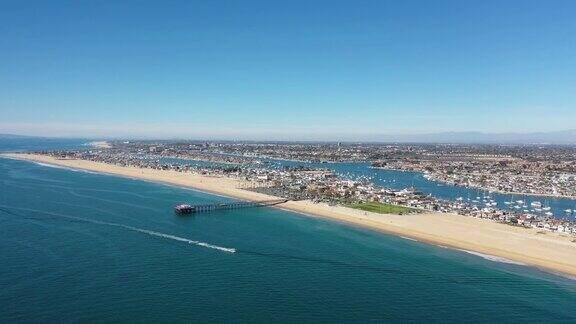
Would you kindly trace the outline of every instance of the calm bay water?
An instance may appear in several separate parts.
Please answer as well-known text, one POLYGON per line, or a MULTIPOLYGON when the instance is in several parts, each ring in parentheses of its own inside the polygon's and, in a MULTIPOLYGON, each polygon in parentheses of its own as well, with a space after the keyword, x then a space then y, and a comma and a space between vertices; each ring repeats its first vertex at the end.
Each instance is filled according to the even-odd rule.
POLYGON ((340 174, 351 178, 368 177, 377 185, 384 187, 396 189, 401 189, 413 187, 427 195, 429 194, 437 198, 453 201, 460 197, 466 199, 475 200, 478 196, 480 201, 477 205, 481 208, 485 206, 482 203, 482 197, 488 195, 498 203, 498 208, 514 210, 512 205, 507 205, 506 202, 522 200, 529 206, 531 202, 538 201, 549 207, 556 218, 570 219, 575 220, 575 215, 571 213, 567 214, 564 210, 571 209, 576 209, 576 200, 570 199, 546 197, 526 195, 517 195, 503 194, 456 186, 426 179, 422 173, 391 170, 384 170, 371 168, 369 163, 331 163, 329 164, 318 164, 318 167, 325 167, 333 169, 340 174))
POLYGON ((90 321, 315 321, 363 322, 371 320, 405 321, 542 322, 576 322, 576 281, 518 265, 492 261, 473 255, 279 210, 266 208, 218 212, 178 218, 172 211, 173 205, 180 202, 199 203, 228 201, 229 199, 194 191, 152 183, 40 165, 28 162, 0 159, 0 305, 0 322, 90 321))

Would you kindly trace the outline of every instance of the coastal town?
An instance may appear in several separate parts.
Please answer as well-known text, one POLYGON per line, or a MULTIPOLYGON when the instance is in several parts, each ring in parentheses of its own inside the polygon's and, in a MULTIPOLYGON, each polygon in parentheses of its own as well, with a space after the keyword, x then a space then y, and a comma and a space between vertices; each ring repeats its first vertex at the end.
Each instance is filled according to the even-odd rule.
POLYGON ((243 164, 260 164, 275 159, 315 163, 370 162, 374 168, 421 172, 431 179, 453 185, 509 194, 524 194, 557 197, 576 198, 576 148, 572 146, 532 145, 491 145, 401 144, 304 143, 172 142, 147 142, 114 142, 114 148, 135 153, 149 153, 164 157, 173 157, 222 163, 243 164))
POLYGON ((39 153, 62 159, 78 159, 132 167, 164 170, 220 177, 227 177, 239 180, 243 189, 292 200, 306 200, 334 205, 350 206, 372 202, 405 208, 399 213, 408 214, 426 211, 458 214, 464 216, 487 219, 511 225, 576 235, 576 223, 573 219, 553 217, 544 206, 526 206, 526 202, 509 202, 517 208, 500 208, 488 192, 472 200, 460 197, 455 200, 440 199, 423 193, 414 188, 393 189, 377 185, 368 178, 345 178, 322 162, 336 163, 345 161, 368 162, 375 168, 424 172, 427 177, 452 184, 472 187, 493 185, 499 191, 506 191, 509 187, 516 192, 537 193, 541 186, 554 185, 558 193, 568 194, 573 190, 574 173, 570 173, 574 165, 568 161, 574 152, 564 148, 552 149, 546 148, 547 152, 483 147, 468 148, 444 146, 326 144, 243 143, 170 142, 124 141, 111 143, 110 147, 95 147, 84 150, 43 151, 39 153), (317 163, 312 166, 305 164, 279 167, 269 159, 284 159, 292 161, 311 161, 317 163), (495 185, 505 181, 509 186, 495 185), (483 179, 480 185, 474 179, 483 179), (530 151, 530 156, 520 156, 530 151))
POLYGON ((576 148, 572 146, 526 145, 500 145, 388 144, 283 144, 279 143, 265 144, 237 144, 221 143, 214 146, 208 146, 208 151, 212 152, 234 154, 241 156, 260 157, 323 163, 330 162, 372 161, 374 167, 395 170, 424 172, 431 179, 454 185, 504 193, 576 198, 576 148))
POLYGON ((449 156, 435 155, 412 158, 385 160, 376 161, 372 163, 373 167, 386 169, 423 172, 430 179, 454 185, 512 194, 524 194, 572 198, 576 198, 576 181, 574 160, 561 160, 551 156, 541 159, 534 159, 511 156, 487 155, 457 155, 449 156))

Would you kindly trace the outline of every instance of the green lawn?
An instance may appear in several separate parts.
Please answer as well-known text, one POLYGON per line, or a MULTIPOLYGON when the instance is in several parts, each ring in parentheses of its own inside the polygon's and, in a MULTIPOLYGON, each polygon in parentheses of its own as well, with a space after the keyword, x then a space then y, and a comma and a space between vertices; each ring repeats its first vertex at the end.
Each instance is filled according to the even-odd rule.
POLYGON ((384 214, 403 214, 417 211, 415 209, 396 205, 373 202, 369 202, 367 203, 350 204, 346 207, 372 212, 384 214))

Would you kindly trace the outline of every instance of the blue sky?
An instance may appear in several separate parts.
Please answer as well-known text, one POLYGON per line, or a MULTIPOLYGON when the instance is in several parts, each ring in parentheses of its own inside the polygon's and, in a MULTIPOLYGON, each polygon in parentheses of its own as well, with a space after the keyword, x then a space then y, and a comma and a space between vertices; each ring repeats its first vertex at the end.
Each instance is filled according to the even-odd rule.
POLYGON ((384 134, 454 131, 519 132, 576 129, 576 1, 484 0, 426 1, 153 1, 0 1, 0 133, 12 133, 65 136, 118 136, 283 139, 347 139, 384 134))

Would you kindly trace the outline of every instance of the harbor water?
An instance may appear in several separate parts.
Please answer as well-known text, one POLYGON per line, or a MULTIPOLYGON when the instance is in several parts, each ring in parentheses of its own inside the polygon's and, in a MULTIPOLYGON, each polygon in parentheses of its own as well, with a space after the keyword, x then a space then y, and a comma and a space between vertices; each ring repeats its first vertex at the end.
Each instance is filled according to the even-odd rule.
MULTIPOLYGON (((487 207, 487 203, 496 203, 492 207, 519 212, 527 212, 538 215, 544 216, 547 211, 556 218, 576 220, 576 200, 572 199, 531 195, 503 194, 448 184, 428 179, 420 172, 403 171, 372 168, 369 162, 333 163, 315 163, 273 159, 261 159, 267 163, 251 165, 257 167, 280 169, 286 167, 295 167, 299 166, 328 169, 345 178, 353 180, 367 180, 381 187, 399 190, 410 188, 439 199, 454 201, 461 200, 479 208, 487 207), (535 209, 532 203, 541 203, 541 208, 535 209)), ((172 158, 161 158, 162 163, 188 164, 200 167, 221 166, 233 166, 228 164, 172 158)))

